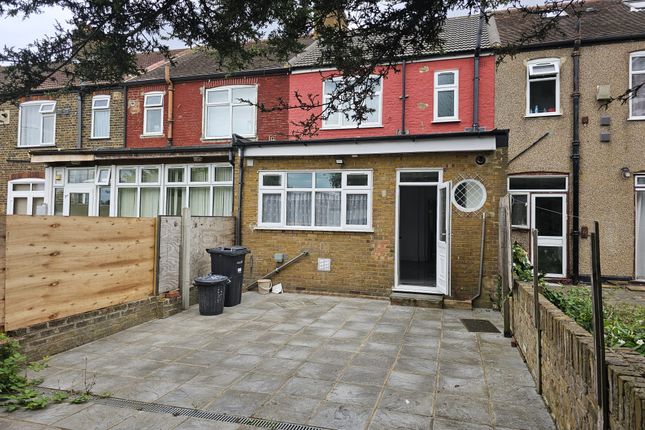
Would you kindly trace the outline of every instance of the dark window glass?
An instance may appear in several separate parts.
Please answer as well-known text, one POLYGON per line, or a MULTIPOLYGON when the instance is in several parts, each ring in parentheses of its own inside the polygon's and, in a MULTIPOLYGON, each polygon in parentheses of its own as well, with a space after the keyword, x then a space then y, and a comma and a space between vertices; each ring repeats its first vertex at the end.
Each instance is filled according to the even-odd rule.
POLYGON ((561 274, 563 265, 562 266, 563 251, 562 247, 546 246, 538 246, 538 271, 542 273, 561 274))
POLYGON ((554 78, 553 80, 537 81, 530 82, 529 95, 529 110, 531 114, 546 113, 551 113, 556 112, 556 81, 554 78))
POLYGON ((525 194, 521 195, 511 195, 511 224, 515 226, 526 226, 528 218, 528 195, 525 194))
POLYGON ((509 180, 509 190, 566 190, 566 177, 511 177, 509 180))
POLYGON ((559 237, 563 236, 563 212, 562 197, 535 197, 535 227, 538 231, 538 236, 552 236, 559 237))
POLYGON ((400 172, 400 182, 439 182, 439 172, 433 171, 427 172, 400 172))

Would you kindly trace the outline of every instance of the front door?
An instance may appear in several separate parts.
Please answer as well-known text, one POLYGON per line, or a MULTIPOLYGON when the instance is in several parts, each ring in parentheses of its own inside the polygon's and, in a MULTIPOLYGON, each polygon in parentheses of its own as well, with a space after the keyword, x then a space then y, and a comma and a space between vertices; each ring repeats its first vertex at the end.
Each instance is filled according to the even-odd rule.
POLYGON ((564 277, 566 274, 567 249, 566 234, 566 199, 565 195, 552 194, 532 194, 532 228, 538 229, 538 270, 542 273, 549 277, 564 277))
POLYGON ((451 225, 450 215, 451 211, 451 182, 444 182, 438 186, 437 211, 436 260, 437 273, 436 280, 437 289, 444 294, 449 294, 450 278, 450 247, 451 225))
POLYGON ((94 200, 95 188, 93 184, 91 185, 82 185, 68 186, 65 190, 63 215, 68 216, 92 216, 96 215, 94 205, 95 207, 94 200))

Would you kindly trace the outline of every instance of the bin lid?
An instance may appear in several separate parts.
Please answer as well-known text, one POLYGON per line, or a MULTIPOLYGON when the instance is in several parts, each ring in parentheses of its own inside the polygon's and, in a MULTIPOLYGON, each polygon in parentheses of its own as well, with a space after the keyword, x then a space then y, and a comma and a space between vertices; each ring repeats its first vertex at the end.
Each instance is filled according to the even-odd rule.
POLYGON ((250 252, 249 249, 243 246, 232 246, 228 247, 222 247, 208 248, 207 251, 210 254, 216 254, 230 256, 239 256, 244 255, 250 252))
POLYGON ((223 275, 217 274, 210 274, 205 276, 201 276, 194 279, 194 285, 199 286, 214 286, 223 283, 227 283, 229 280, 229 278, 223 275))

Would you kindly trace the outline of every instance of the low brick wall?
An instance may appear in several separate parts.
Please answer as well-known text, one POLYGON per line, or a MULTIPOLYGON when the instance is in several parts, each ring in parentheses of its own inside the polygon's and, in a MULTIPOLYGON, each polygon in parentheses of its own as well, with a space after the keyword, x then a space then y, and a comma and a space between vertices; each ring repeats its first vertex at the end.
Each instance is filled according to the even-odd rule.
MULTIPOLYGON (((593 339, 591 335, 544 297, 540 295, 540 310, 542 333, 542 381, 543 397, 551 412, 559 429, 595 429, 599 410, 596 398, 595 363, 593 339)), ((610 429, 625 430, 645 428, 645 358, 630 350, 622 348, 617 350, 606 350, 606 360, 608 365, 610 424, 610 429)), ((536 331, 533 321, 534 296, 531 285, 516 284, 513 292, 512 309, 513 334, 535 380, 537 372, 536 331)))
POLYGON ((153 296, 145 299, 91 311, 8 332, 7 334, 19 341, 23 353, 33 360, 58 353, 107 336, 154 319, 165 318, 181 311, 181 297, 168 298, 161 296, 153 296))

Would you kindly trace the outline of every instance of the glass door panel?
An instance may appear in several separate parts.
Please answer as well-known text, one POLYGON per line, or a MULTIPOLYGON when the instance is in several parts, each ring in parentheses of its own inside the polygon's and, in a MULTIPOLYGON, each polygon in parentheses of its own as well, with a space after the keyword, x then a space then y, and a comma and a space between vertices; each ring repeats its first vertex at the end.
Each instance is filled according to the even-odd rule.
POLYGON ((566 252, 566 197, 563 195, 545 194, 534 194, 532 197, 532 228, 538 229, 538 270, 548 276, 557 277, 564 277, 566 274, 566 263, 567 259, 566 252))
POLYGON ((90 206, 89 202, 90 198, 90 193, 76 192, 70 192, 69 197, 69 216, 89 216, 89 210, 90 206))

